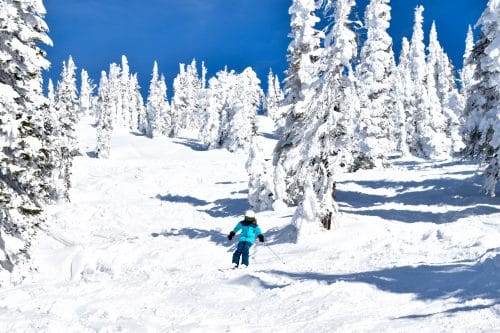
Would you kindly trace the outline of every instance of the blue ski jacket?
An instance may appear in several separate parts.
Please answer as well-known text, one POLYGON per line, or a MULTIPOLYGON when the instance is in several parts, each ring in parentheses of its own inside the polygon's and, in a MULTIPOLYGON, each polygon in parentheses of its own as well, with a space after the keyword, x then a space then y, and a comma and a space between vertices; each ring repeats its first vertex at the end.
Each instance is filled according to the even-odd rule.
POLYGON ((244 221, 240 221, 233 230, 234 233, 236 233, 240 230, 242 231, 239 237, 239 241, 242 242, 248 242, 253 244, 255 240, 256 237, 262 234, 262 232, 258 225, 251 222, 244 221))

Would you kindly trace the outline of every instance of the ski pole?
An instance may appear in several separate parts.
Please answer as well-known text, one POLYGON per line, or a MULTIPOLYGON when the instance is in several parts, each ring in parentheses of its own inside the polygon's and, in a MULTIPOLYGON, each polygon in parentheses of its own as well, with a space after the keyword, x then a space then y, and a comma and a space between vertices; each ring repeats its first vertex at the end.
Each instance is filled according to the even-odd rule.
POLYGON ((269 249, 273 255, 277 257, 282 263, 282 264, 286 264, 285 263, 282 258, 275 253, 275 251, 274 251, 265 243, 264 242, 265 247, 269 249))

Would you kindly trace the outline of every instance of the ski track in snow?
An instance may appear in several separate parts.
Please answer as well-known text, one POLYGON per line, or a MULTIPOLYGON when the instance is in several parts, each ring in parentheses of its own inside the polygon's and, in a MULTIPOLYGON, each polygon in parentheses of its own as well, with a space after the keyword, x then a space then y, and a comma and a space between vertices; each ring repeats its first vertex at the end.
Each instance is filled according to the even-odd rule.
MULTIPOLYGON (((109 161, 92 158, 95 136, 94 129, 84 120, 79 128, 83 155, 74 160, 72 202, 49 207, 50 223, 43 229, 33 251, 33 259, 39 268, 21 285, 0 289, 0 332, 363 332, 500 332, 500 199, 485 197, 479 193, 480 173, 475 165, 443 161, 395 160, 393 168, 340 175, 337 187, 337 198, 342 212, 334 230, 320 232, 301 244, 290 244, 288 235, 293 208, 258 214, 259 223, 267 238, 266 245, 256 244, 251 250, 250 268, 218 271, 229 266, 236 243, 225 238, 247 208, 247 175, 245 170, 246 154, 232 154, 224 150, 199 151, 194 140, 161 138, 152 140, 125 132, 115 133, 109 161)), ((273 141, 260 136, 267 152, 272 153, 273 141)), ((270 133, 271 125, 260 116, 263 133, 270 133)))

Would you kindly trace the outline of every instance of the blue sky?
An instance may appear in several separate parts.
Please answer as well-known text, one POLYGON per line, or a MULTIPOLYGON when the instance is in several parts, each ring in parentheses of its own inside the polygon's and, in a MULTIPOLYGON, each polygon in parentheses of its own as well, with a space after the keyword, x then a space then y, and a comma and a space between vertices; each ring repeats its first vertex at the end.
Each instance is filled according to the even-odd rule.
MULTIPOLYGON (((62 63, 71 53, 79 69, 86 68, 97 84, 101 69, 107 70, 111 62, 120 62, 122 53, 127 55, 132 72, 138 72, 143 94, 147 94, 153 61, 158 60, 161 72, 165 74, 171 98, 171 84, 178 71, 178 62, 189 63, 194 57, 200 62, 204 60, 211 76, 226 65, 231 69, 239 71, 250 65, 264 82, 270 67, 283 79, 286 66, 286 50, 289 43, 289 20, 288 9, 292 0, 94 0, 44 0, 47 11, 46 19, 54 46, 45 48, 52 66, 48 76, 58 81, 62 63)), ((474 25, 485 7, 488 0, 392 0, 391 4, 393 17, 389 31, 394 39, 394 50, 398 55, 402 36, 411 37, 413 22, 413 10, 419 3, 424 5, 425 30, 427 35, 432 21, 436 21, 439 39, 457 68, 461 66, 466 31, 469 24, 474 25)), ((368 0, 357 0, 361 18, 368 0)))

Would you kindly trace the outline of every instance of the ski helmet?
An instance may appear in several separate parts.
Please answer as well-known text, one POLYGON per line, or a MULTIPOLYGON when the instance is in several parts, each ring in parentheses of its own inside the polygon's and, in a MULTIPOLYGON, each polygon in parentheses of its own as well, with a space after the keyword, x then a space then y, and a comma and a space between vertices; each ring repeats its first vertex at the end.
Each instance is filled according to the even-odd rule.
POLYGON ((254 219, 255 217, 255 212, 252 210, 247 210, 245 213, 245 217, 247 218, 254 219))

